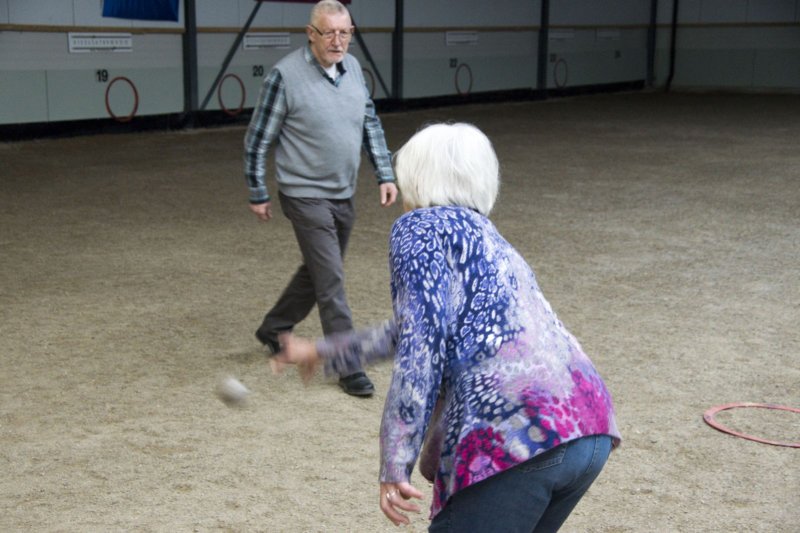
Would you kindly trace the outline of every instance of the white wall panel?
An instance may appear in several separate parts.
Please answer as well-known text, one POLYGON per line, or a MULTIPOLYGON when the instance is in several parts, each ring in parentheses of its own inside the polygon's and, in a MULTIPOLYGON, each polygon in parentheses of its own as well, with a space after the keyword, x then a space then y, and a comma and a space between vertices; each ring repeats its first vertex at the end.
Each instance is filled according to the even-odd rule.
POLYGON ((113 115, 125 118, 136 109, 136 116, 181 112, 183 108, 182 71, 174 69, 162 69, 145 68, 141 69, 114 69, 112 76, 107 83, 98 83, 94 71, 64 70, 48 71, 48 81, 47 85, 49 120, 75 120, 89 118, 110 118, 109 109, 113 115), (118 78, 124 76, 129 82, 118 78), (107 97, 109 105, 107 109, 106 104, 107 97))
POLYGON ((9 23, 9 15, 8 0, 0 0, 0 23, 9 23))
POLYGON ((28 69, 33 70, 46 70, 52 68, 69 68, 74 64, 86 59, 92 54, 69 54, 67 34, 63 33, 35 32, 1 32, 0 37, 0 70, 28 69))
POLYGON ((48 117, 47 113, 46 76, 45 71, 15 70, 0 70, 0 124, 11 124, 41 122, 47 121, 48 117))
POLYGON ((751 87, 753 83, 753 68, 755 51, 745 49, 682 49, 677 51, 676 61, 678 65, 673 82, 676 87, 701 88, 718 88, 722 87, 742 89, 751 87))
POLYGON ((464 8, 454 9, 447 0, 406 0, 404 3, 404 23, 406 27, 415 28, 446 26, 456 26, 463 25, 463 12, 469 9, 469 1, 462 2, 464 8))
POLYGON ((354 0, 350 6, 350 10, 358 25, 362 27, 374 27, 393 28, 395 23, 395 4, 394 0, 354 0))
MULTIPOLYGON (((679 11, 679 22, 684 24, 707 23, 787 23, 800 21, 800 0, 680 0, 679 11)), ((663 0, 659 2, 658 19, 659 24, 668 24, 671 20, 673 0, 663 0)))
POLYGON ((9 20, 10 24, 49 25, 72 25, 74 21, 73 18, 73 5, 71 1, 63 0, 8 0, 9 20))
POLYGON ((183 75, 182 68, 143 68, 129 70, 129 76, 136 84, 140 100, 138 115, 147 115, 183 112, 183 75))
MULTIPOLYGON (((240 18, 240 4, 235 0, 196 0, 196 20, 198 28, 207 27, 230 27, 232 28, 241 27, 244 21, 240 18)), ((249 3, 252 10, 254 2, 249 3)), ((264 9, 263 4, 260 9, 264 9)))
POLYGON ((749 0, 747 12, 747 21, 751 23, 762 23, 771 22, 782 23, 794 21, 797 10, 798 0, 749 0))
MULTIPOLYGON (((105 96, 107 88, 111 94, 112 111, 119 116, 128 116, 134 109, 134 98, 132 88, 125 83, 115 82, 110 86, 106 83, 99 83, 93 70, 51 70, 47 72, 48 78, 48 120, 75 120, 89 118, 109 118, 105 105, 105 96)), ((130 76, 130 72, 115 68, 117 74, 130 76)))
POLYGON ((133 52, 119 52, 105 51, 82 53, 69 53, 67 34, 61 33, 12 32, 1 41, 14 53, 0 55, 0 69, 13 68, 23 68, 49 70, 61 70, 95 68, 112 68, 116 66, 127 68, 172 67, 182 70, 182 44, 180 35, 162 34, 133 34, 133 52))
MULTIPOLYGON (((305 33, 290 33, 290 46, 283 48, 263 48, 255 50, 243 50, 241 45, 232 59, 231 64, 236 65, 251 65, 256 64, 271 65, 291 51, 304 45, 306 41, 305 33)), ((235 35, 231 33, 200 33, 198 37, 198 65, 203 66, 210 66, 219 68, 235 39, 235 35)))
POLYGON ((283 10, 282 19, 282 25, 290 27, 303 27, 309 23, 312 4, 296 3, 283 3, 281 5, 283 10))
POLYGON ((72 0, 74 13, 74 22, 76 26, 121 26, 130 25, 128 21, 124 21, 117 19, 108 18, 102 16, 103 0, 72 0))
POLYGON ((483 0, 407 0, 405 4, 404 17, 405 26, 412 28, 437 27, 504 26, 521 26, 538 24, 541 7, 540 1, 520 0, 496 0, 491 2, 483 0))
POLYGON ((572 33, 573 37, 569 39, 551 40, 548 45, 548 88, 558 88, 618 83, 644 80, 646 72, 646 28, 625 28, 616 33, 614 38, 598 37, 599 30, 591 29, 577 29, 572 33))
MULTIPOLYGON (((800 91, 800 68, 790 68, 800 56, 800 28, 795 26, 777 27, 751 26, 734 26, 704 27, 686 27, 679 30, 675 77, 673 83, 676 88, 726 88, 754 90, 775 88, 800 91)), ((662 52, 657 56, 662 80, 666 74, 667 50, 669 42, 658 42, 662 52)))
POLYGON ((800 28, 787 27, 785 28, 735 27, 687 28, 679 31, 678 38, 678 44, 680 48, 703 49, 762 49, 766 50, 780 48, 793 48, 800 53, 800 40, 796 40, 800 34, 800 28))
POLYGON ((588 50, 557 54, 557 60, 548 62, 547 77, 547 88, 565 88, 638 81, 643 79, 646 66, 646 55, 643 50, 633 49, 622 49, 617 51, 601 50, 588 50))
POLYGON ((559 0, 550 3, 550 24, 555 25, 619 25, 648 24, 650 17, 650 2, 639 0, 559 0))
POLYGON ((797 89, 800 85, 800 68, 786 68, 787 65, 793 64, 797 64, 797 59, 799 54, 798 50, 771 50, 767 51, 763 50, 756 51, 754 60, 753 81, 753 86, 781 89, 797 89))
POLYGON ((673 0, 659 0, 657 8, 656 20, 657 24, 668 24, 671 22, 672 12, 672 8, 673 0))
POLYGON ((747 17, 747 8, 748 0, 703 0, 700 17, 700 22, 705 23, 734 23, 746 21, 747 17))
POLYGON ((472 93, 500 90, 529 89, 536 84, 536 32, 479 32, 479 45, 446 46, 444 33, 411 33, 407 35, 404 55, 403 94, 404 98, 418 98, 435 96, 454 95, 468 90, 470 80, 472 93))
MULTIPOLYGON (((272 2, 263 2, 259 10, 257 15, 253 21, 252 26, 272 27, 284 25, 283 14, 283 4, 272 2)), ((240 19, 237 27, 243 27, 247 20, 250 16, 254 8, 254 0, 238 0, 239 8, 239 15, 240 19)))
MULTIPOLYGON (((119 76, 130 76, 140 92, 139 114, 174 113, 182 110, 182 47, 181 36, 176 34, 133 34, 133 52, 107 52, 69 53, 67 34, 62 32, 1 32, 0 37, 0 74, 13 73, 14 83, 2 83, 0 110, 10 102, 16 102, 12 111, 17 120, 11 123, 107 118, 104 96, 112 80, 119 76), (18 116, 25 111, 25 117, 18 116)), ((114 86, 115 93, 126 90, 125 82, 114 86)))
MULTIPOLYGON (((679 6, 678 21, 680 24, 697 23, 701 21, 702 17, 701 13, 703 4, 703 0, 680 0, 679 6)), ((666 0, 665 4, 669 2, 670 6, 664 5, 665 14, 665 19, 659 19, 659 22, 670 24, 672 19, 673 5, 675 0, 666 0)), ((662 2, 659 2, 659 6, 661 10, 662 2)))

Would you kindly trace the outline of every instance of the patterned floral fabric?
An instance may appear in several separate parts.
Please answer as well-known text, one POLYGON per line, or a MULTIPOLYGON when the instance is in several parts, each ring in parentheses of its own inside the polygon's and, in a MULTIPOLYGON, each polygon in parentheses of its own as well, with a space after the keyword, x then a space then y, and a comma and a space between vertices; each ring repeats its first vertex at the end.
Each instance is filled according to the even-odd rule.
POLYGON ((454 493, 570 440, 597 434, 610 434, 618 445, 620 437, 609 392, 577 340, 558 319, 542 293, 530 267, 487 218, 471 210, 457 207, 436 207, 411 211, 395 221, 390 238, 391 285, 395 320, 367 332, 317 345, 330 373, 347 366, 347 360, 394 356, 394 370, 381 425, 381 482, 409 481, 418 457, 422 474, 435 483, 431 517, 435 516, 454 493))

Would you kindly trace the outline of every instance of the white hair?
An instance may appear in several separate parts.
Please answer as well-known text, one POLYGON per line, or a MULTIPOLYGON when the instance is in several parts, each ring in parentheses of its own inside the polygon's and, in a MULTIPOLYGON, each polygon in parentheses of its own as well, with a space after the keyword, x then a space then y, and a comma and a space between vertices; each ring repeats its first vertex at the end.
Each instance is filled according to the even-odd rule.
POLYGON ((349 12, 345 6, 337 0, 321 0, 315 4, 310 13, 310 24, 316 24, 323 15, 346 13, 349 15, 349 12))
POLYGON ((464 123, 430 125, 419 131, 395 154, 395 172, 405 207, 411 209, 435 206, 460 206, 474 209, 487 216, 494 205, 499 189, 499 163, 491 142, 476 126, 464 123))

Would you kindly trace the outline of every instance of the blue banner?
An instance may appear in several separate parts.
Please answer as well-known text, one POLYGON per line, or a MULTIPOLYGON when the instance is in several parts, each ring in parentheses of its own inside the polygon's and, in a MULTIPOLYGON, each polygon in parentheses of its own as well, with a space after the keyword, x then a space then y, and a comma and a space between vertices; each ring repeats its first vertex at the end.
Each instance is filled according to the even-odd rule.
POLYGON ((104 0, 102 16, 127 19, 170 21, 178 22, 179 18, 179 0, 104 0))

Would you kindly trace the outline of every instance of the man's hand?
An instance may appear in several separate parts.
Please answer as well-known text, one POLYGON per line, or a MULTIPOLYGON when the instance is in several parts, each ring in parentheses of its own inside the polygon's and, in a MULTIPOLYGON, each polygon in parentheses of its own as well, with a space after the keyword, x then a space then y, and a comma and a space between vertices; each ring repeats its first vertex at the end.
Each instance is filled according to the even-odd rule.
POLYGON ((397 198, 398 192, 397 188, 394 182, 386 182, 381 184, 380 185, 380 193, 381 205, 385 207, 391 206, 395 202, 397 198))
POLYGON ((272 218, 271 203, 270 201, 260 204, 249 204, 250 209, 261 221, 268 222, 272 218))

